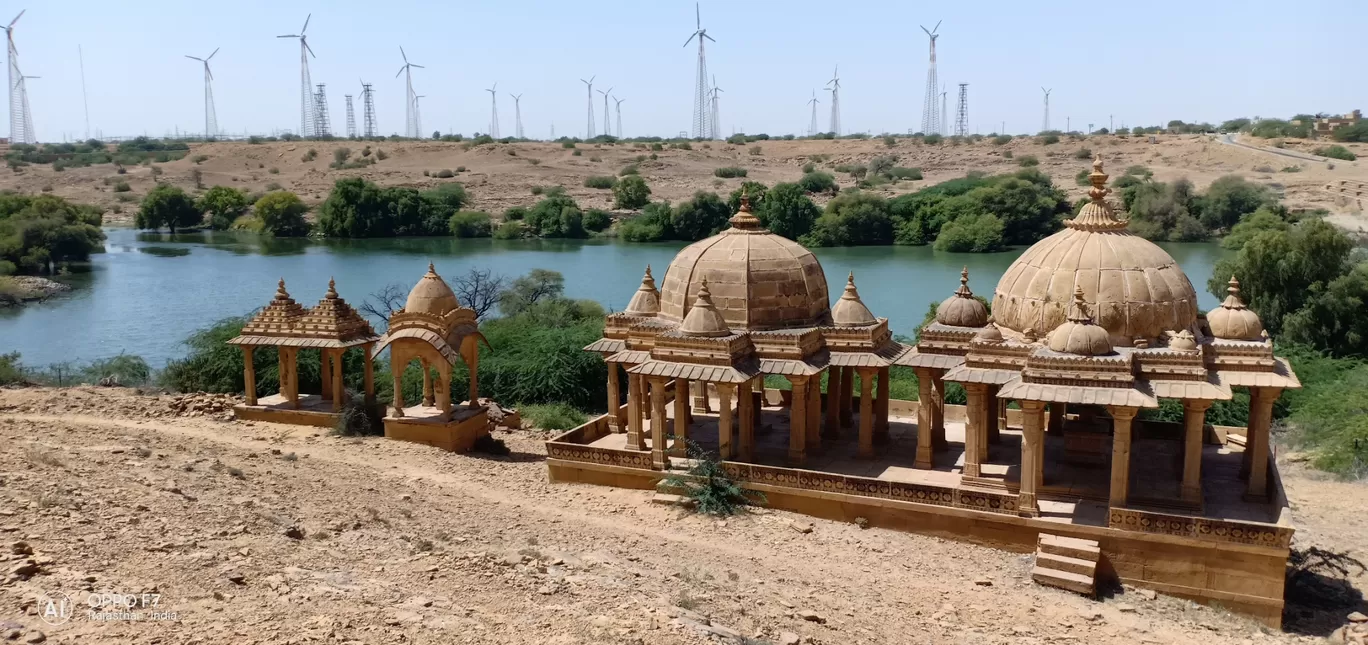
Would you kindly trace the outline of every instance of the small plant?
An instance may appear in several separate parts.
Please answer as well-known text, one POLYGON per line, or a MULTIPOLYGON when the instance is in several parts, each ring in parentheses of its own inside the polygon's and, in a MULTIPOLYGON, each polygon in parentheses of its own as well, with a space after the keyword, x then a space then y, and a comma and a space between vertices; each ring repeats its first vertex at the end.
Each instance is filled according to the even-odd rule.
POLYGON ((670 144, 671 149, 686 150, 692 151, 692 145, 687 141, 683 141, 679 142, 675 142, 670 144))
POLYGON ((599 163, 602 161, 601 157, 597 156, 591 156, 590 161, 594 163, 599 163))
POLYGON ((1302 167, 1293 165, 1295 166, 1288 166, 1281 169, 1281 172, 1290 173, 1301 172, 1302 167))
POLYGON ((816 167, 814 163, 809 162, 802 165, 802 171, 804 174, 809 173, 814 171, 816 167))
POLYGON ((1050 145, 1057 144, 1060 140, 1058 134, 1051 133, 1040 137, 1040 143, 1044 145, 1050 145))
POLYGON ((437 171, 434 176, 438 178, 451 178, 455 176, 455 174, 452 170, 448 169, 442 169, 437 171))
POLYGON ((278 167, 270 167, 267 172, 270 174, 275 175, 280 173, 280 171, 278 167))
POLYGON ((116 169, 116 174, 117 174, 121 175, 126 174, 127 171, 125 167, 121 165, 119 165, 116 169))
POLYGON ((650 150, 656 152, 663 151, 664 147, 661 143, 655 142, 650 145, 650 150))
POLYGON ((1039 161, 1034 155, 1023 155, 1018 161, 1018 165, 1022 167, 1034 167, 1039 165, 1039 161))
POLYGON ((649 157, 649 159, 653 161, 658 159, 658 155, 656 153, 652 153, 649 157))
POLYGON ((378 160, 382 161, 388 158, 388 154, 381 150, 376 150, 375 155, 378 160))
POLYGON ((280 183, 274 182, 270 182, 265 187, 267 191, 278 191, 283 189, 280 183))
POLYGON ((348 391, 346 400, 334 425, 333 434, 340 436, 363 436, 376 434, 384 430, 377 413, 366 405, 363 396, 354 391, 348 391))
POLYGON ((1334 159, 1350 161, 1356 160, 1357 156, 1342 145, 1332 145, 1325 147, 1320 147, 1313 150, 1313 154, 1334 159))
POLYGON ((635 164, 629 164, 621 169, 617 175, 624 177, 630 175, 639 175, 639 167, 635 164))
POLYGON ((1083 160, 1089 160, 1093 158, 1093 153, 1089 148, 1083 147, 1085 148, 1081 148, 1074 153, 1073 158, 1083 160))
POLYGON ((1090 185, 1089 176, 1091 172, 1087 169, 1080 169, 1075 177, 1076 184, 1080 186, 1086 186, 1090 185))
POLYGON ((573 141, 562 141, 562 147, 566 149, 572 149, 576 148, 576 143, 573 141))
POLYGON ((210 158, 206 155, 196 155, 191 159, 194 164, 198 165, 210 158))
POLYGON ((533 186, 530 190, 531 194, 535 196, 543 194, 545 190, 543 186, 533 186))
POLYGON ((582 151, 578 149, 576 149, 571 152, 572 156, 578 157, 582 156, 582 151))
POLYGON ((894 167, 886 173, 890 178, 898 180, 920 180, 923 178, 922 171, 918 168, 894 167))
POLYGON ((314 161, 317 157, 317 151, 311 148, 300 158, 304 162, 310 162, 314 161))
POLYGON ((893 148, 897 145, 897 141, 895 137, 891 136, 884 136, 883 141, 884 145, 889 148, 893 148))
POLYGON ((717 516, 729 516, 740 512, 745 505, 766 503, 766 499, 762 492, 744 490, 729 477, 716 455, 706 451, 693 441, 686 439, 687 454, 691 464, 685 474, 677 474, 667 477, 664 481, 665 487, 677 491, 694 502, 694 510, 699 513, 717 516))
POLYGON ((763 154, 762 147, 757 145, 749 148, 749 154, 752 156, 759 156, 763 154))
POLYGON ((526 160, 531 164, 531 165, 536 166, 540 165, 541 161, 540 159, 534 158, 530 158, 526 160))
POLYGON ((423 172, 423 176, 427 177, 431 175, 430 171, 425 169, 423 172))
POLYGON ((999 146, 1004 145, 1012 140, 1013 137, 1010 135, 1002 134, 994 137, 991 141, 994 145, 998 145, 999 146))
POLYGON ((1003 157, 1006 159, 1012 159, 1014 155, 1012 150, 1007 150, 1003 152, 1003 157))
POLYGON ((455 169, 457 173, 461 173, 466 172, 467 168, 464 166, 459 166, 455 169))
POLYGON ((612 189, 617 184, 617 179, 611 176, 590 176, 584 180, 583 185, 587 188, 606 190, 612 189))
POLYGON ((114 192, 119 193, 129 192, 131 189, 130 185, 124 181, 120 181, 114 185, 113 190, 114 192))
POLYGON ((923 143, 927 145, 939 145, 943 140, 943 136, 939 134, 930 134, 923 137, 923 143))
POLYGON ((163 174, 163 170, 160 166, 152 165, 150 168, 151 175, 155 177, 163 174))
POLYGON ((720 188, 725 185, 725 181, 719 178, 712 181, 712 186, 715 188, 720 188))
POLYGON ((504 441, 495 438, 488 434, 478 437, 472 445, 471 451, 496 456, 507 456, 511 454, 511 450, 507 446, 504 441))
POLYGON ((716 177, 723 178, 743 178, 747 176, 747 169, 732 166, 734 167, 724 167, 716 168, 713 173, 716 177))
POLYGON ((534 427, 544 430, 568 430, 584 424, 587 420, 587 415, 567 404, 561 403, 522 406, 521 412, 523 417, 531 422, 534 427))

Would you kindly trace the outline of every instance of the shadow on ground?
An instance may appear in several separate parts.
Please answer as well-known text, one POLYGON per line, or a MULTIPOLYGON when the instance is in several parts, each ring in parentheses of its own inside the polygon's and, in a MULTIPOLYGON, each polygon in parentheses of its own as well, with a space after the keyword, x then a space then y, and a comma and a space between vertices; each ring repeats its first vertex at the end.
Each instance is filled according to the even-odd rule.
POLYGON ((1290 633, 1327 637, 1336 629, 1344 624, 1347 614, 1356 611, 1368 613, 1363 593, 1350 582, 1351 578, 1368 572, 1364 563, 1343 552, 1330 551, 1313 546, 1303 549, 1294 548, 1289 555, 1284 598, 1283 629, 1290 633))

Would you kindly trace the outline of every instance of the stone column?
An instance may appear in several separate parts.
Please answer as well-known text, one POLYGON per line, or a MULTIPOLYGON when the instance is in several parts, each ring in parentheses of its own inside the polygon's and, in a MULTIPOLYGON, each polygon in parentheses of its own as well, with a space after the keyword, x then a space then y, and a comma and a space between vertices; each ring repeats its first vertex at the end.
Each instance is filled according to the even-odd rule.
POLYGON ((291 404, 294 409, 299 409, 299 403, 298 360, 298 348, 288 348, 289 360, 287 366, 289 374, 289 390, 287 395, 291 404))
POLYGON ((434 404, 434 394, 433 385, 431 381, 431 367, 426 359, 420 358, 419 360, 422 371, 423 380, 422 401, 422 406, 432 407, 434 404))
POLYGON ((985 441, 981 442, 980 447, 981 463, 987 461, 988 449, 989 444, 1000 443, 1000 430, 1006 427, 1005 413, 1006 409, 1006 401, 997 398, 997 394, 1000 390, 1000 386, 987 385, 985 391, 987 410, 987 416, 985 420, 985 441))
POLYGON ((331 349, 319 349, 321 389, 320 390, 320 400, 327 401, 333 399, 333 394, 332 379, 333 375, 331 349))
POLYGON ((888 441, 889 437, 890 380, 890 370, 887 366, 877 370, 877 388, 875 402, 875 417, 874 438, 877 443, 882 443, 888 441))
POLYGON ((830 438, 840 437, 840 415, 842 383, 842 371, 840 367, 828 367, 827 390, 827 402, 825 435, 830 438))
POLYGON ((1006 399, 996 398, 1001 386, 994 386, 993 390, 996 403, 996 409, 997 423, 996 427, 990 429, 989 440, 990 443, 998 443, 1000 440, 1000 432, 1009 428, 1008 419, 1009 400, 1006 399))
POLYGON ((469 405, 472 409, 478 407, 478 349, 473 353, 476 357, 474 361, 468 365, 468 395, 469 405))
MULTIPOLYGON (((723 460, 730 460, 733 456, 733 425, 732 394, 734 386, 730 384, 718 383, 717 388, 719 399, 719 457, 723 460)), ((705 388, 707 383, 698 383, 705 388)))
POLYGON ((643 408, 647 399, 647 394, 643 377, 639 375, 628 373, 629 386, 628 401, 628 435, 627 440, 629 448, 637 450, 647 450, 646 435, 643 431, 643 408))
POLYGON ((871 368, 859 368, 859 372, 861 402, 859 415, 858 456, 862 458, 873 458, 874 454, 873 445, 874 416, 874 397, 872 380, 875 370, 871 368))
POLYGON ((854 369, 850 367, 841 367, 841 377, 839 426, 842 428, 849 428, 852 424, 852 416, 853 398, 852 394, 854 385, 854 369))
POLYGON ((404 402, 402 390, 402 375, 406 365, 398 360, 398 353, 396 349, 391 348, 391 367, 393 382, 393 399, 392 403, 394 407, 393 417, 400 418, 404 416, 404 402))
POLYGON ((708 390, 708 383, 700 381, 693 384, 693 413, 704 414, 711 412, 709 395, 708 390))
POLYGON ((288 404, 289 400, 289 348, 281 346, 277 347, 278 363, 278 376, 279 394, 288 404))
POLYGON ((375 401, 374 371, 372 353, 373 347, 373 343, 367 343, 362 346, 364 370, 364 377, 365 403, 368 407, 374 405, 375 401))
POLYGON ((1181 498, 1185 502, 1200 505, 1202 501, 1202 493, 1200 473, 1202 457, 1203 435, 1206 411, 1213 403, 1208 400, 1184 400, 1184 424, 1185 428, 1181 498))
POLYGON ((981 476, 982 446, 986 441, 986 429, 987 419, 995 415, 988 407, 987 385, 969 383, 964 385, 967 395, 966 419, 962 475, 968 477, 977 477, 981 476))
POLYGON ((621 432, 625 430, 621 421, 619 381, 618 367, 616 363, 607 363, 608 372, 607 389, 607 402, 608 424, 611 432, 621 432))
POLYGON ((453 366, 443 364, 443 367, 439 367, 438 376, 434 384, 435 404, 440 410, 443 416, 444 420, 449 420, 452 411, 451 392, 451 381, 453 366))
POLYGON ((672 434, 673 438, 671 445, 670 456, 683 458, 687 456, 688 427, 689 423, 689 381, 677 378, 673 381, 675 385, 674 408, 674 426, 672 434))
POLYGON ((1248 501, 1267 501, 1269 494, 1268 480, 1270 449, 1270 429, 1272 418, 1272 408, 1281 392, 1281 388, 1268 388, 1250 387, 1251 406, 1246 437, 1246 449, 1248 468, 1248 476, 1247 489, 1244 497, 1248 501))
POLYGON ((945 370, 932 370, 933 399, 935 408, 934 424, 932 428, 932 442, 934 450, 948 450, 948 443, 946 439, 944 423, 945 385, 943 378, 945 370))
POLYGON ((933 428, 935 424, 935 406, 933 402, 934 394, 931 371, 925 368, 916 368, 919 386, 918 427, 915 468, 928 469, 933 468, 933 428))
POLYGON ((646 378, 650 391, 651 413, 651 445, 652 467, 657 470, 666 470, 669 466, 669 460, 666 454, 666 434, 665 430, 667 421, 664 396, 666 385, 663 379, 646 378))
POLYGON ((333 404, 332 408, 334 412, 340 412, 345 401, 345 394, 343 374, 343 349, 331 350, 333 371, 332 378, 332 394, 333 404))
POLYGON ((1108 406, 1113 419, 1113 442, 1109 506, 1114 507, 1123 507, 1127 504, 1129 485, 1129 476, 1132 436, 1132 422, 1139 409, 1132 407, 1108 406))
POLYGON ((820 375, 810 377, 808 389, 808 396, 806 427, 806 448, 809 453, 814 453, 820 450, 821 395, 820 388, 820 375))
POLYGON ((756 415, 753 410, 756 408, 752 382, 746 382, 739 386, 738 416, 740 420, 739 455, 741 461, 754 462, 754 434, 756 415))
POLYGON ((254 347, 249 345, 241 346, 244 353, 244 381, 245 385, 244 392, 246 405, 253 406, 257 405, 256 383, 253 354, 254 354, 254 347))
POLYGON ((1037 401, 1021 401, 1023 421, 1022 450, 1019 481, 1018 513, 1025 517, 1039 517, 1038 489, 1042 480, 1043 456, 1044 403, 1037 401))
POLYGON ((788 453, 788 462, 792 465, 798 466, 804 463, 806 456, 807 431, 806 422, 808 417, 807 406, 809 398, 807 392, 808 378, 801 376, 788 376, 792 389, 789 425, 790 443, 788 453))
POLYGON ((1055 402, 1051 402, 1049 406, 1048 432, 1053 433, 1062 433, 1063 424, 1065 419, 1066 411, 1066 404, 1055 402))

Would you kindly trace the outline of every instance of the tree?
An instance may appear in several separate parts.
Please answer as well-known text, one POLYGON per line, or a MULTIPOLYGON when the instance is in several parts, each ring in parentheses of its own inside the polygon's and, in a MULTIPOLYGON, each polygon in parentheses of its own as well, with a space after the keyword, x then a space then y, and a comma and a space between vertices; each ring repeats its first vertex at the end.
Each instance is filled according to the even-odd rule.
POLYGON ((546 197, 533 206, 527 214, 525 222, 534 234, 549 238, 584 238, 586 234, 583 224, 583 214, 577 203, 566 194, 558 192, 546 197))
POLYGON ((649 204, 643 208, 640 215, 625 221, 619 226, 619 234, 622 239, 629 242, 654 242, 674 238, 674 233, 671 221, 672 210, 668 202, 658 202, 649 204))
POLYGON ((339 179, 319 210, 318 229, 323 236, 360 238, 407 236, 432 236, 449 234, 449 218, 461 209, 467 199, 464 188, 459 183, 447 183, 431 190, 421 192, 414 188, 397 186, 383 188, 360 177, 339 179))
POLYGON ((820 210, 807 195, 801 186, 791 183, 780 183, 765 193, 757 214, 763 225, 774 233, 790 239, 796 240, 810 232, 815 222, 821 214, 820 210))
POLYGON ((836 193, 839 189, 837 184, 833 175, 820 171, 812 171, 804 174, 797 184, 809 193, 836 193))
POLYGON ((453 290, 462 306, 472 309, 482 321, 498 305, 505 291, 507 284, 506 278, 487 269, 472 268, 466 274, 456 277, 452 282, 453 290))
POLYGON ((1212 230, 1221 229, 1230 229, 1245 215, 1255 212, 1262 206, 1276 204, 1276 198, 1267 187, 1247 181, 1241 177, 1229 174, 1214 181, 1202 199, 1197 214, 1203 225, 1212 230))
POLYGON ((255 204, 255 213, 262 223, 262 232, 271 235, 281 237, 303 236, 309 233, 309 225, 304 216, 308 209, 295 193, 287 191, 274 191, 260 198, 255 204))
POLYGON ((230 228, 235 219, 244 213, 251 206, 245 191, 225 186, 214 186, 201 196, 197 207, 208 214, 210 228, 214 230, 225 230, 230 228))
POLYGON ((759 213, 761 209, 768 190, 767 186, 760 182, 747 180, 743 182, 741 186, 730 193, 727 202, 729 209, 734 213, 740 210, 741 197, 744 191, 748 199, 753 213, 759 213))
POLYGON ((449 220, 449 229, 453 237, 461 238, 491 237, 492 229, 491 217, 488 213, 462 211, 454 214, 449 220))
POLYGON ((617 208, 635 210, 646 206, 650 201, 651 190, 643 178, 638 175, 629 175, 622 178, 612 189, 617 208))
POLYGON ((166 226, 173 235, 178 228, 187 228, 201 223, 203 214, 194 201, 182 188, 168 184, 160 184, 145 196, 138 212, 135 216, 135 226, 142 229, 159 229, 166 226))
POLYGON ((1346 272, 1353 243, 1343 232, 1321 219, 1309 219, 1286 231, 1270 230, 1259 233, 1247 242, 1235 257, 1218 261, 1208 287, 1208 291, 1219 298, 1224 298, 1229 277, 1235 275, 1241 283, 1241 295, 1247 305, 1258 314, 1264 326, 1271 335, 1278 335, 1282 328, 1284 317, 1302 308, 1314 290, 1321 288, 1346 272))
POLYGON ((50 195, 29 196, 0 191, 0 275, 15 273, 55 273, 63 264, 88 260, 91 254, 101 252, 105 236, 100 227, 102 217, 99 209, 91 206, 73 204, 62 198, 50 195))
POLYGON ((533 269, 529 274, 515 279, 509 289, 502 294, 499 301, 500 312, 506 317, 513 317, 525 312, 533 306, 543 301, 562 297, 564 292, 564 276, 558 272, 545 269, 533 269))
POLYGON ((1268 207, 1262 207, 1235 225, 1227 236, 1221 240, 1221 246, 1226 249, 1239 250, 1251 239, 1260 233, 1267 230, 1280 231, 1286 231, 1289 227, 1288 222, 1278 213, 1268 207))
POLYGON ((886 200, 877 194, 855 190, 842 193, 828 203, 824 214, 819 217, 810 233, 803 237, 802 243, 809 246, 845 246, 891 244, 893 239, 893 223, 886 200))
POLYGON ((1304 344, 1321 349, 1340 357, 1368 357, 1368 293, 1368 263, 1359 263, 1349 272, 1323 286, 1318 283, 1312 286, 1305 305, 1284 319, 1283 338, 1291 342, 1304 344))
POLYGON ((1004 225, 1001 219, 995 215, 984 213, 979 213, 958 218, 942 227, 934 247, 939 251, 954 252, 987 252, 1001 250, 1003 246, 1004 225))
POLYGON ((680 203, 674 209, 671 216, 671 226, 677 238, 690 241, 703 239, 719 232, 725 228, 732 214, 727 204, 716 193, 697 191, 691 199, 680 203))

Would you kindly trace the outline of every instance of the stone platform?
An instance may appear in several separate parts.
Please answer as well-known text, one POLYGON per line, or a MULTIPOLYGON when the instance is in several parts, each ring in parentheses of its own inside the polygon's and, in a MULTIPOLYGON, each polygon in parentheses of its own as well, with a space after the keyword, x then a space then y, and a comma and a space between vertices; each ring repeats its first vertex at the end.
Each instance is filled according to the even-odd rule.
POLYGON ((332 401, 323 399, 319 394, 301 394, 298 398, 298 407, 293 407, 284 396, 277 394, 258 398, 256 405, 239 404, 233 407, 236 418, 245 420, 331 428, 335 426, 340 414, 333 411, 332 401))
POLYGON ((384 433, 387 438, 424 444, 454 452, 468 452, 480 437, 489 435, 488 411, 485 407, 473 408, 455 406, 448 418, 439 408, 426 406, 404 407, 404 417, 388 415, 383 418, 384 433))

